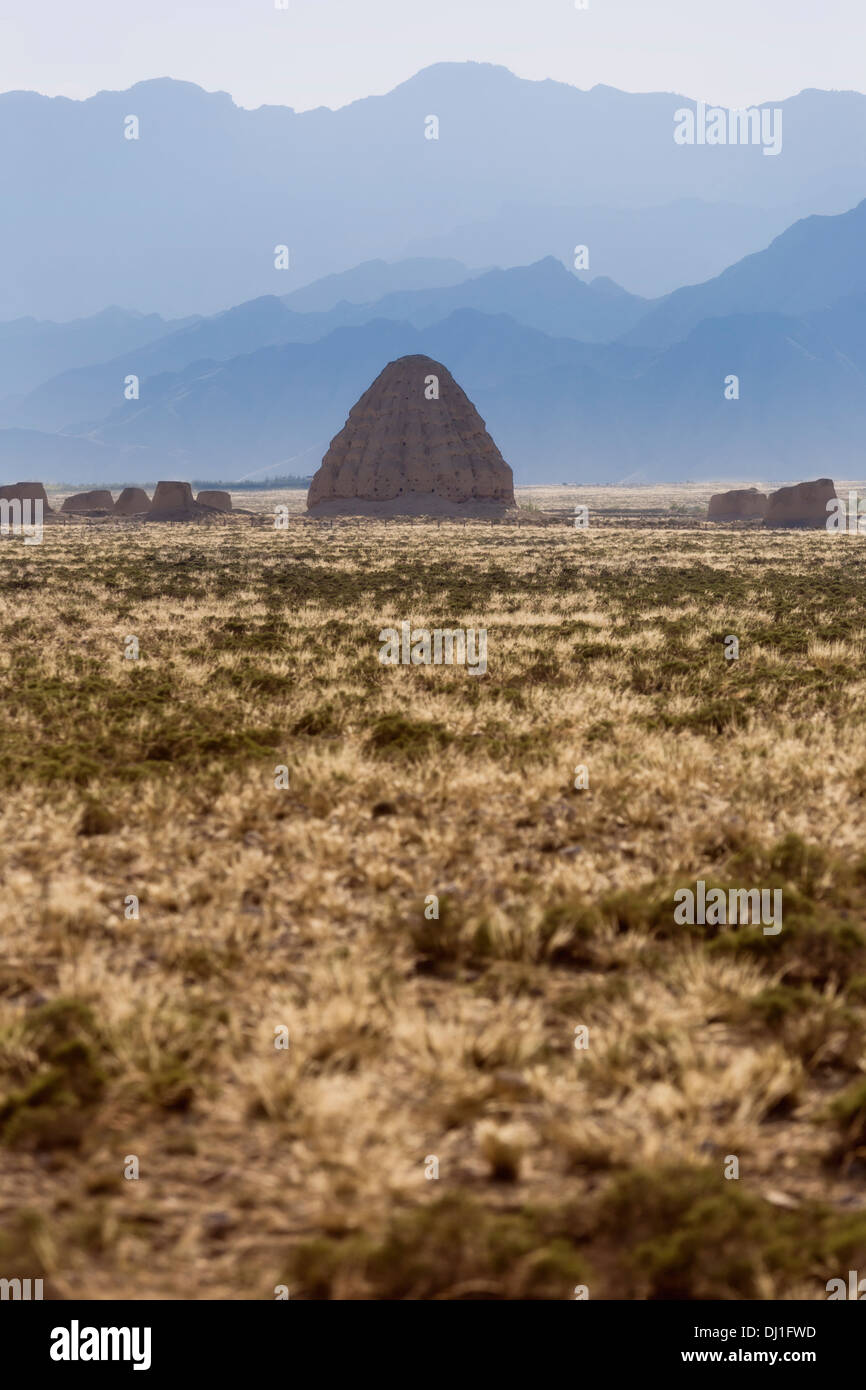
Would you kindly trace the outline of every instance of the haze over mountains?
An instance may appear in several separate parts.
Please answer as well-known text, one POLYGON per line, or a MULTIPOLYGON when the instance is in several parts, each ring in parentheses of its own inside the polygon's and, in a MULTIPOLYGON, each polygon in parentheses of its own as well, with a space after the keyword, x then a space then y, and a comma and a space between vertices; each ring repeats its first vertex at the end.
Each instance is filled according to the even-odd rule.
POLYGON ((625 338, 635 344, 661 345, 676 342, 703 319, 713 316, 771 310, 794 314, 825 307, 846 296, 866 290, 866 258, 864 254, 864 234, 866 230, 866 208, 862 203, 848 212, 833 218, 813 217, 802 220, 783 233, 764 251, 748 256, 706 284, 683 287, 662 300, 660 304, 638 322, 625 338))
MULTIPOLYGON (((633 326, 646 311, 648 303, 599 278, 588 286, 551 257, 533 266, 490 271, 454 286, 390 293, 369 304, 356 304, 343 300, 328 310, 299 313, 289 307, 297 297, 282 301, 270 295, 214 316, 192 322, 140 346, 136 344, 105 362, 70 369, 50 378, 34 390, 0 401, 0 425, 52 430, 71 429, 78 433, 116 408, 121 385, 129 372, 148 379, 206 360, 220 362, 273 345, 315 342, 340 329, 384 319, 425 329, 463 308, 496 315, 507 314, 518 323, 543 333, 591 342, 609 341, 633 326)), ((360 294, 370 275, 363 267, 357 288, 349 276, 340 277, 343 290, 360 294)), ((92 320, 69 326, 70 360, 74 361, 74 346, 92 320)), ((48 325, 46 348, 56 356, 56 325, 48 325)), ((0 325, 0 355, 5 350, 4 334, 17 325, 0 325)), ((428 262, 434 277, 441 262, 428 262)), ((403 279, 398 262, 395 279, 403 279)), ((33 376, 35 363, 27 364, 33 376)))
POLYGON ((780 154, 767 158, 759 146, 680 146, 673 139, 674 111, 694 102, 676 93, 631 94, 600 86, 584 91, 553 81, 531 82, 486 63, 441 63, 420 72, 391 92, 342 107, 296 113, 289 107, 238 108, 226 93, 208 93, 189 83, 160 79, 78 101, 17 91, 0 95, 0 178, 5 195, 0 237, 0 320, 25 314, 57 320, 93 314, 113 303, 170 318, 213 312, 266 293, 282 294, 370 259, 422 255, 469 260, 475 268, 524 263, 551 255, 571 265, 574 245, 589 244, 591 273, 609 276, 635 294, 658 295, 684 283, 712 276, 804 215, 847 210, 866 192, 866 98, 858 93, 807 91, 781 102, 784 138, 780 154), (274 270, 274 246, 290 247, 290 270, 274 270), (128 116, 138 117, 139 139, 124 138, 128 116), (439 139, 424 138, 429 115, 439 119, 439 139))
MULTIPOLYGON (((520 482, 615 481, 636 470, 652 480, 757 474, 770 480, 804 472, 857 471, 866 425, 866 274, 859 251, 866 237, 866 201, 844 215, 807 219, 719 277, 656 301, 643 301, 601 278, 587 285, 551 257, 526 267, 472 274, 459 284, 392 292, 367 305, 341 300, 331 308, 299 313, 286 301, 267 296, 167 331, 106 361, 50 376, 32 391, 0 402, 0 473, 22 475, 25 459, 52 477, 139 479, 170 471, 177 476, 240 476, 313 471, 351 406, 388 360, 418 352, 446 363, 477 405, 520 482), (131 372, 140 377, 140 399, 125 401, 122 386, 131 372), (739 400, 727 400, 724 386, 732 373, 739 378, 739 400)), ((309 290, 308 302, 326 304, 337 294, 389 279, 381 266, 309 290)), ((71 343, 93 342, 101 324, 112 341, 119 331, 117 313, 85 325, 67 325, 71 343)), ((57 361, 57 326, 46 326, 45 365, 57 361)), ((125 330, 150 334, 155 324, 132 317, 125 330)), ((423 273, 397 265, 394 281, 423 273)), ((0 325, 0 352, 7 350, 3 339, 16 325, 0 325)), ((432 262, 427 272, 442 279, 442 267, 432 262)))
POLYGON ((866 357, 866 99, 858 94, 805 92, 785 103, 782 153, 768 157, 757 147, 681 147, 672 140, 673 111, 686 99, 526 82, 483 64, 441 64, 389 94, 338 111, 240 110, 225 96, 167 80, 79 103, 19 93, 0 96, 0 123, 19 117, 18 145, 3 144, 8 214, 0 231, 0 296, 27 298, 30 316, 0 323, 0 481, 32 476, 81 482, 313 472, 352 405, 389 360, 417 352, 445 362, 477 406, 520 482, 614 482, 633 472, 658 480, 857 472, 863 450, 866 357), (680 268, 674 292, 643 297, 599 271, 612 248, 633 280, 661 281, 680 268), (60 323, 31 316, 40 302, 69 305, 105 293, 97 313, 60 323), (63 199, 64 218, 52 224, 74 274, 61 275, 36 213, 63 199), (219 290, 220 306, 242 282, 270 286, 212 314, 181 312, 219 290), (323 267, 322 277, 298 286, 299 273, 273 271, 273 246, 289 242, 295 267, 323 267), (537 232, 551 243, 529 264, 508 265, 510 250, 532 243, 537 232), (569 256, 594 225, 588 273, 574 273, 569 256), (702 260, 719 263, 701 283, 682 285, 686 269, 702 260), (141 140, 123 140, 122 117, 133 111, 141 120, 141 140), (122 282, 134 308, 101 307, 122 282), (424 141, 424 118, 437 111, 441 140, 424 141), (137 400, 123 395, 130 375, 141 383, 137 400), (739 399, 726 399, 725 383, 739 378, 739 399), (789 226, 792 206, 810 214, 789 226), (760 226, 765 245, 748 247, 760 226))
POLYGON ((0 324, 0 395, 23 393, 31 390, 47 377, 75 365, 85 366, 102 361, 117 353, 136 350, 174 330, 182 328, 191 320, 168 321, 156 314, 143 315, 113 306, 88 318, 59 323, 24 317, 0 324))

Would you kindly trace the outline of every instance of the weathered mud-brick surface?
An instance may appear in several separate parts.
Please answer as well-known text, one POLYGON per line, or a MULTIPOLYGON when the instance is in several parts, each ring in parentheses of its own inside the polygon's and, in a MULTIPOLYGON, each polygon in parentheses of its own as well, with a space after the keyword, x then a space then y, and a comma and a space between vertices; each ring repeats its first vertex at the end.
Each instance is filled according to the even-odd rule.
POLYGON ((24 482, 0 486, 0 500, 16 500, 23 501, 29 499, 33 501, 40 500, 43 504, 43 511, 49 513, 53 511, 49 503, 44 486, 41 482, 24 482))
POLYGON ((146 491, 138 487, 127 487, 121 492, 114 505, 114 515, 131 516, 149 512, 151 501, 146 491))
POLYGON ((114 510, 114 498, 109 490, 95 490, 87 492, 70 495, 63 501, 61 512, 69 514, 88 514, 99 513, 112 514, 114 510))
POLYGON ((471 401, 445 366, 423 355, 411 355, 390 363, 352 409, 346 424, 332 442, 308 493, 308 511, 321 515, 347 513, 379 515, 420 514, 463 515, 499 515, 514 506, 513 475, 471 401), (438 384, 438 398, 432 398, 432 377, 438 384))
POLYGON ((204 490, 197 493, 196 503, 224 512, 229 512, 233 510, 231 496, 228 491, 218 490, 204 490))
POLYGON ((769 527, 825 527, 828 519, 827 503, 837 496, 833 481, 827 477, 778 489, 770 494, 764 524, 769 527))
POLYGON ((708 520, 726 521, 731 520, 745 520, 765 516, 767 508, 767 496, 753 487, 748 489, 739 489, 713 495, 710 499, 707 516, 708 520))
POLYGON ((212 514, 211 510, 198 504, 194 498, 190 483, 182 481, 159 481, 148 513, 146 517, 146 521, 187 521, 206 517, 212 514))

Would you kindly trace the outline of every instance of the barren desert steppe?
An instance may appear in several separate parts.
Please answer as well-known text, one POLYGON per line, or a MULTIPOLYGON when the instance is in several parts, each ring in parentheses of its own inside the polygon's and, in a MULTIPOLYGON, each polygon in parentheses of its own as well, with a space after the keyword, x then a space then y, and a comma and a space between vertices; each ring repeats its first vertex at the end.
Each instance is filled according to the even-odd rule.
POLYGON ((580 1284, 595 1298, 825 1298, 827 1280, 866 1263, 864 1024, 866 1017, 866 553, 862 536, 707 525, 706 486, 518 490, 519 521, 307 521, 303 493, 233 495, 237 513, 204 523, 150 526, 114 519, 47 525, 41 546, 2 539, 0 618, 5 715, 0 738, 0 1096, 0 1246, 4 1265, 43 1275, 50 1298, 268 1299, 283 1284, 293 1298, 569 1298, 580 1284), (674 893, 700 882, 724 889, 758 885, 784 891, 784 927, 676 925, 674 893), (487 630, 487 669, 381 664, 379 631, 402 624, 487 630), (590 508, 586 529, 569 523, 576 503, 590 508))

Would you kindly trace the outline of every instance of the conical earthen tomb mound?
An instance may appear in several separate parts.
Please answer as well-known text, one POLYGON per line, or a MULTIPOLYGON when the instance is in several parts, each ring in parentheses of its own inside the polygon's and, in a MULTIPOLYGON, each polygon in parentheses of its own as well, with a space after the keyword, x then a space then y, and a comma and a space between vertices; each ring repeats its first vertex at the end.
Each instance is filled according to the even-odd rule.
POLYGON ((471 401, 445 366, 424 355, 411 355, 389 363, 351 411, 344 429, 335 437, 309 489, 307 510, 314 515, 412 515, 497 516, 514 507, 513 475, 471 401))

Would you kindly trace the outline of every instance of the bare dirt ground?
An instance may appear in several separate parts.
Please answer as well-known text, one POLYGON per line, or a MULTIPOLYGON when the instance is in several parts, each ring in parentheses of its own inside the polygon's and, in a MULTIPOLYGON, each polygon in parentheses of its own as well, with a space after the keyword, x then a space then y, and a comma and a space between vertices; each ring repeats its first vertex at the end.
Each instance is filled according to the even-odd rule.
POLYGON ((580 1285, 594 1298, 824 1298, 826 1281, 866 1267, 866 799, 866 540, 704 523, 709 487, 661 489, 525 489, 517 523, 302 522, 303 493, 235 495, 260 515, 192 526, 80 521, 47 528, 42 546, 0 543, 3 715, 0 762, 0 1276, 45 1277, 47 1297, 271 1299, 282 1284, 294 1298, 572 1298, 580 1285), (380 664, 379 630, 401 625, 488 630, 488 669, 380 664), (701 880, 714 887, 782 889, 784 928, 676 924, 673 895, 701 880), (567 524, 575 503, 590 506, 588 529, 567 524), (274 530, 278 502, 297 518, 274 530))

